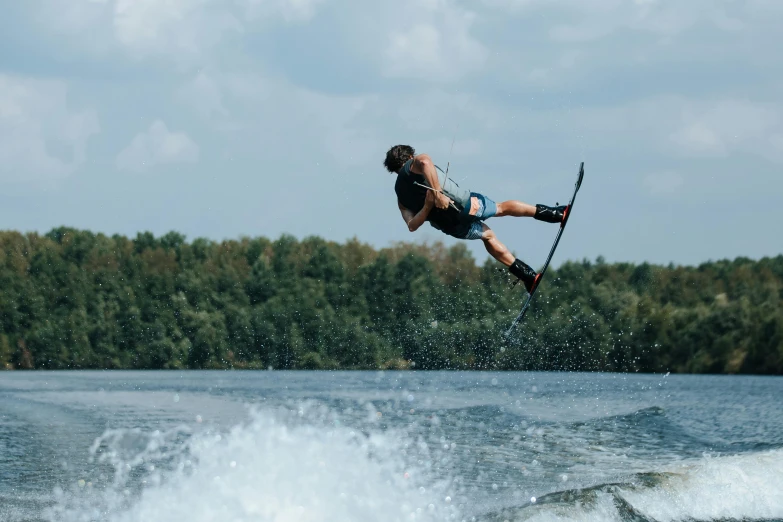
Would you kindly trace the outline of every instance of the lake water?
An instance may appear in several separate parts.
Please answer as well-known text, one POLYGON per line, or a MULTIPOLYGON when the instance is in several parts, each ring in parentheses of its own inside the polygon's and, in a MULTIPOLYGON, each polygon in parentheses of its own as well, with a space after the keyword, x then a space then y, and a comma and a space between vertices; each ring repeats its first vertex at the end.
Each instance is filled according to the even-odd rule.
POLYGON ((760 521, 783 520, 783 377, 762 377, 544 373, 445 372, 223 372, 72 372, 0 372, 0 520, 5 521, 239 522, 264 521, 557 521, 760 521))

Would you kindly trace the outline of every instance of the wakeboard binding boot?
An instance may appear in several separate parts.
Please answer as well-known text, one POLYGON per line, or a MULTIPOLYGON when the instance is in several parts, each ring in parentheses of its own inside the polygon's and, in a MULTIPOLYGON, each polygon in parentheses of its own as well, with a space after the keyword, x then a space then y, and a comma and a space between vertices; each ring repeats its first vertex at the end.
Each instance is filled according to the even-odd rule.
POLYGON ((520 280, 522 281, 528 293, 532 293, 538 284, 541 276, 541 274, 536 273, 531 267, 519 259, 516 259, 509 267, 509 271, 520 280))
POLYGON ((534 219, 550 223, 561 223, 567 218, 568 206, 566 205, 551 207, 540 204, 536 204, 536 211, 534 217, 534 219))

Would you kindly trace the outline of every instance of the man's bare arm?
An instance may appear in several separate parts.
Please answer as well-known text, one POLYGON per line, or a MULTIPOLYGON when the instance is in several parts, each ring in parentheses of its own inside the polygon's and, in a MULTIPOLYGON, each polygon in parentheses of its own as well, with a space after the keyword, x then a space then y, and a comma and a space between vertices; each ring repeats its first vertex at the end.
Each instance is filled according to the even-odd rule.
POLYGON ((435 206, 442 209, 447 208, 452 201, 442 193, 442 188, 440 185, 436 169, 430 158, 427 154, 420 154, 414 159, 411 171, 415 173, 422 174, 425 178, 429 186, 435 190, 435 206))
POLYGON ((404 206, 398 201, 398 206, 410 232, 415 232, 426 220, 430 211, 433 206, 434 198, 430 196, 425 201, 424 207, 419 212, 415 214, 404 206))

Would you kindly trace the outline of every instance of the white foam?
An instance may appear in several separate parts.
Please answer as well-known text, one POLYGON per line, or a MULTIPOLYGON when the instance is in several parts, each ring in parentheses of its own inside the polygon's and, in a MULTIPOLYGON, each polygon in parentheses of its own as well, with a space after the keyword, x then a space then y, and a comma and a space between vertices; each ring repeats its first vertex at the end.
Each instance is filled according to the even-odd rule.
POLYGON ((514 518, 508 520, 524 520, 528 522, 623 522, 614 504, 610 494, 599 493, 596 499, 588 505, 571 504, 567 505, 543 505, 532 508, 533 514, 530 508, 521 512, 514 518))
MULTIPOLYGON (((449 443, 431 444, 402 432, 377 430, 369 421, 379 413, 370 407, 365 434, 340 425, 338 416, 303 406, 296 411, 253 411, 249 421, 223 433, 204 431, 191 435, 188 430, 145 433, 138 430, 115 430, 107 432, 93 447, 103 462, 112 466, 116 476, 101 478, 98 463, 94 477, 84 477, 74 491, 59 496, 49 518, 61 522, 103 521, 112 522, 180 522, 395 521, 461 520, 461 505, 474 512, 483 498, 466 499, 446 475, 449 443), (134 484, 143 479, 145 484, 142 495, 133 495, 134 484), (151 469, 162 464, 175 467, 171 470, 151 469)), ((616 494, 641 516, 660 522, 687 520, 783 519, 783 449, 759 453, 703 458, 661 471, 663 477, 653 486, 608 488, 596 491, 593 497, 550 504, 540 498, 535 505, 517 510, 508 520, 608 522, 623 520, 614 499, 616 494)))
MULTIPOLYGON (((455 493, 448 482, 434 479, 427 466, 433 462, 424 444, 399 434, 385 434, 379 431, 366 436, 343 427, 321 423, 292 422, 291 417, 268 411, 252 413, 250 422, 234 427, 228 434, 204 433, 195 435, 176 451, 177 469, 162 472, 146 470, 147 488, 131 502, 125 489, 128 477, 127 469, 143 461, 147 464, 166 455, 162 448, 172 443, 161 434, 145 439, 142 451, 131 456, 119 447, 122 433, 109 433, 95 446, 109 446, 103 455, 118 469, 118 480, 101 492, 95 487, 88 493, 62 495, 50 518, 60 521, 74 522, 96 518, 113 522, 156 522, 345 521, 458 520, 455 493)), ((307 418, 308 413, 300 409, 293 417, 307 418)))
MULTIPOLYGON (((686 520, 742 520, 755 519, 762 520, 783 518, 783 450, 773 450, 768 452, 722 457, 708 457, 668 470, 660 483, 652 487, 642 487, 635 489, 624 487, 618 488, 617 493, 635 511, 647 519, 663 522, 670 522, 686 520)), ((513 519, 534 522, 613 522, 623 520, 610 491, 597 491, 595 498, 587 502, 577 501, 528 507, 519 511, 513 519)))
POLYGON ((665 479, 660 485, 647 491, 623 493, 623 497, 644 514, 660 522, 683 520, 687 518, 699 520, 732 519, 762 519, 783 518, 783 450, 772 450, 767 452, 736 456, 705 458, 697 463, 684 466, 665 479))

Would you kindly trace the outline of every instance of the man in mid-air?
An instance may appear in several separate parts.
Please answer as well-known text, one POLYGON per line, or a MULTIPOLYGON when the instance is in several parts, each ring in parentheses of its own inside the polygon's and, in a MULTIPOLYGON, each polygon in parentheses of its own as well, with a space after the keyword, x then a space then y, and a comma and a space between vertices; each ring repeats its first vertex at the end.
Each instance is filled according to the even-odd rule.
POLYGON ((482 194, 461 188, 434 165, 428 154, 417 154, 410 145, 395 145, 387 152, 384 165, 389 172, 398 174, 395 186, 400 211, 411 232, 415 231, 427 220, 433 227, 448 235, 461 239, 472 240, 481 239, 490 255, 507 267, 512 274, 522 281, 529 293, 537 286, 540 276, 532 268, 512 255, 504 244, 499 241, 495 234, 484 222, 487 218, 504 216, 527 217, 550 223, 561 223, 568 210, 567 206, 551 207, 539 204, 535 206, 515 200, 510 200, 497 203, 482 194))

